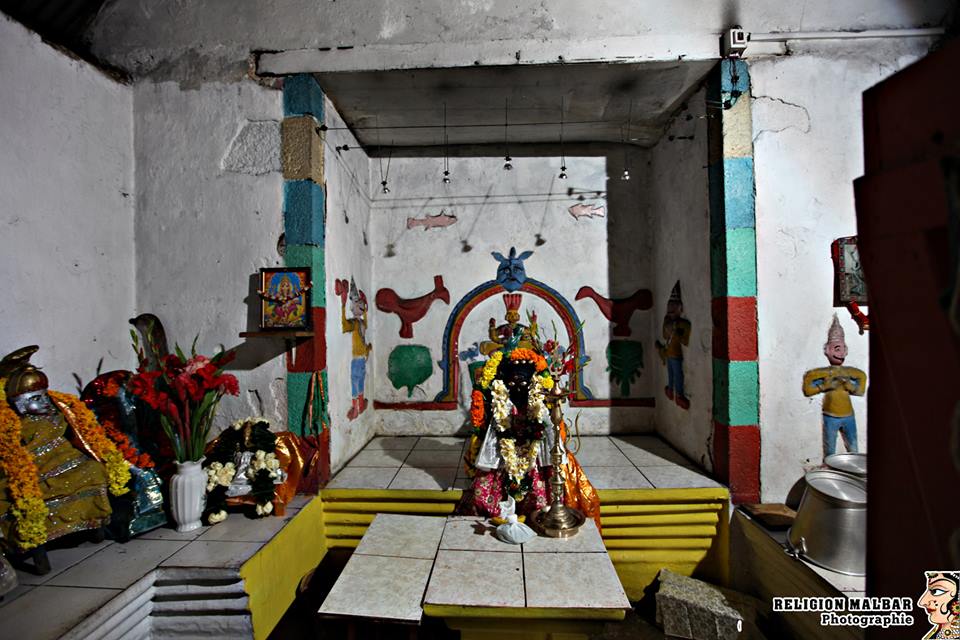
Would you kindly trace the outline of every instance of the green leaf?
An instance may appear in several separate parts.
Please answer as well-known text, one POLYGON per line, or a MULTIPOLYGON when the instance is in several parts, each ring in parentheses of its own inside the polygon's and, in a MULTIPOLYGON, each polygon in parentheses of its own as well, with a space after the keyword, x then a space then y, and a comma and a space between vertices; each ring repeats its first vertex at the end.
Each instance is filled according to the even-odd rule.
POLYGON ((188 360, 184 355, 178 343, 175 343, 175 351, 178 357, 181 361, 185 363, 188 360))
POLYGON ((199 333, 198 332, 193 340, 191 347, 191 357, 195 357, 197 354, 196 349, 196 345, 199 337, 199 333))

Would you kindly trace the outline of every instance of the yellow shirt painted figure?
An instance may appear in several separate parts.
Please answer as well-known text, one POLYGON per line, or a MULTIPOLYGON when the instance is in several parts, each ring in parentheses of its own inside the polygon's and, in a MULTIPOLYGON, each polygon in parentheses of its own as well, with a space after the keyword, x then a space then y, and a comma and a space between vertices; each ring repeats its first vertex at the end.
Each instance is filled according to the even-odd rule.
POLYGON ((842 436, 847 452, 858 452, 857 431, 851 396, 863 396, 866 390, 867 374, 860 369, 842 365, 848 353, 843 330, 835 313, 823 351, 831 366, 809 370, 803 376, 802 392, 808 397, 823 393, 822 408, 822 445, 824 458, 835 453, 837 435, 842 436))

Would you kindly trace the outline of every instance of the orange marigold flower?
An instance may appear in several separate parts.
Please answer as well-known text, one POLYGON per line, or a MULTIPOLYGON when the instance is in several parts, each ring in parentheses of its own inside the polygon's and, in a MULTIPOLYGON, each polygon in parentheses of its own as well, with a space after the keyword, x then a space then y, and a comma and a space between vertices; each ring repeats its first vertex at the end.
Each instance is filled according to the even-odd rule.
POLYGON ((535 363, 536 367, 536 372, 540 372, 547 369, 547 363, 544 357, 538 354, 534 350, 524 348, 520 348, 510 352, 510 361, 529 361, 535 363))
POLYGON ((482 392, 478 390, 473 390, 471 398, 471 406, 470 408, 471 422, 474 427, 480 427, 484 425, 485 414, 484 397, 482 392))

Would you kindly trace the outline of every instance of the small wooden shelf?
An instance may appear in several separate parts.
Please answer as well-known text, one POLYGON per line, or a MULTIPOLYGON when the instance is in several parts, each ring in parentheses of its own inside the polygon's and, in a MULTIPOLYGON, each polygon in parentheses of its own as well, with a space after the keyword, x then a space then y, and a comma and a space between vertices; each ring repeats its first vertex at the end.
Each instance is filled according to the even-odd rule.
POLYGON ((239 334, 241 338, 282 338, 286 339, 305 338, 315 337, 315 332, 311 330, 287 329, 278 329, 275 330, 246 331, 239 334))

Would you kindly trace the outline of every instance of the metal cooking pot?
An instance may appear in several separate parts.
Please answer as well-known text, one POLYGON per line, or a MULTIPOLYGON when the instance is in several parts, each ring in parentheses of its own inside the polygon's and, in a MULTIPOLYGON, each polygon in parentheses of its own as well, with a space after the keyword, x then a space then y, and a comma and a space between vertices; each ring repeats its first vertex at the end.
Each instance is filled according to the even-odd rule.
POLYGON ((824 458, 824 464, 831 469, 865 478, 867 475, 867 461, 866 454, 862 453, 841 453, 831 455, 824 458))
POLYGON ((788 553, 796 557, 802 557, 812 563, 830 570, 850 575, 865 575, 867 487, 865 481, 849 474, 830 470, 815 470, 806 474, 805 479, 807 485, 793 525, 787 533, 788 553))

